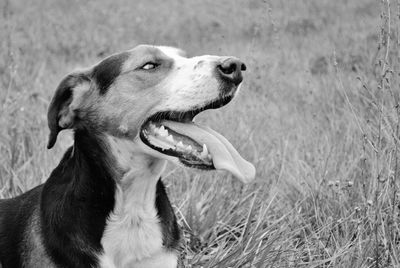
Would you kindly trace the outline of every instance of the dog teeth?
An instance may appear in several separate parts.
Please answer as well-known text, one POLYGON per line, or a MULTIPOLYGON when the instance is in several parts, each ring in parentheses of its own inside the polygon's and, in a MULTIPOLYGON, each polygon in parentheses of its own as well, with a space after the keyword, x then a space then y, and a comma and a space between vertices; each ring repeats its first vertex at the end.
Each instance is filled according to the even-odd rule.
POLYGON ((162 137, 167 137, 168 135, 168 130, 164 128, 163 124, 158 130, 158 134, 162 137))
POLYGON ((188 151, 192 151, 192 147, 193 146, 189 145, 187 146, 186 147, 187 152, 188 151))
POLYGON ((177 148, 181 149, 185 149, 186 148, 183 144, 182 141, 180 141, 176 144, 177 148))
POLYGON ((208 156, 208 150, 206 145, 204 143, 203 146, 203 150, 200 155, 202 158, 207 158, 208 156))
POLYGON ((166 140, 172 143, 174 143, 174 140, 172 135, 170 135, 166 137, 166 140))

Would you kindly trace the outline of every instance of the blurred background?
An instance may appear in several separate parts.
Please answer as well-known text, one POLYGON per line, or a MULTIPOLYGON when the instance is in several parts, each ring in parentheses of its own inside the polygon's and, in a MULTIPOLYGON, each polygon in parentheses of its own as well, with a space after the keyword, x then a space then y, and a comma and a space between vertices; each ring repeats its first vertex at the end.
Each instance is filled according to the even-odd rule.
POLYGON ((190 56, 209 54, 238 56, 248 66, 240 94, 233 103, 217 111, 207 111, 199 116, 199 121, 209 125, 229 139, 243 156, 255 164, 257 171, 256 182, 244 185, 224 173, 198 173, 170 166, 164 178, 184 235, 182 258, 187 267, 400 267, 398 154, 399 120, 398 102, 399 86, 399 1, 355 0, 254 0, 238 1, 227 0, 133 1, 123 0, 109 1, 1 0, 0 8, 0 198, 15 196, 44 182, 60 159, 64 150, 72 143, 71 132, 63 131, 54 150, 46 150, 48 132, 46 118, 47 107, 53 92, 63 77, 74 69, 92 65, 110 54, 129 49, 141 43, 174 46, 187 51, 190 56))

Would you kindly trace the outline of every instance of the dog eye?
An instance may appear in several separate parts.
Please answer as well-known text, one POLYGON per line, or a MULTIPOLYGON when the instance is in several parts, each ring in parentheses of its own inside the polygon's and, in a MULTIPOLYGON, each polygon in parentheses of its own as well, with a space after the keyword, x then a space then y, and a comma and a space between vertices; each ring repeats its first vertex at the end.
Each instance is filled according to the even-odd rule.
POLYGON ((154 69, 158 66, 159 66, 159 64, 152 62, 148 62, 142 66, 141 69, 145 70, 149 70, 154 69))

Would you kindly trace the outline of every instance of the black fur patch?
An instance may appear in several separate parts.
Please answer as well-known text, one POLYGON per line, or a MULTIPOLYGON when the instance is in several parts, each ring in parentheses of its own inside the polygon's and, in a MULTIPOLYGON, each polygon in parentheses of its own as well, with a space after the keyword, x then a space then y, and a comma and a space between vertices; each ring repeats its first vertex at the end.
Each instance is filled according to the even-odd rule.
POLYGON ((55 93, 49 106, 48 113, 48 124, 50 131, 49 139, 47 147, 49 150, 53 147, 57 139, 58 134, 63 128, 59 126, 60 112, 64 108, 69 106, 72 100, 72 89, 78 85, 85 82, 90 82, 90 79, 83 73, 75 73, 69 75, 62 80, 57 88, 55 93))
POLYGON ((171 249, 178 249, 179 244, 180 240, 180 230, 178 226, 174 212, 167 195, 164 185, 160 179, 157 184, 156 197, 155 205, 157 210, 161 225, 163 237, 163 244, 166 248, 171 249))
POLYGON ((130 52, 123 52, 118 54, 111 56, 105 59, 96 66, 93 71, 93 77, 97 83, 101 95, 106 93, 109 87, 120 74, 122 69, 123 63, 129 58, 130 52))
POLYGON ((24 235, 26 227, 29 226, 29 221, 35 208, 39 203, 42 186, 39 186, 13 199, 0 200, 0 263, 3 268, 17 268, 22 267, 23 261, 22 256, 23 252, 22 251, 21 242, 24 241, 24 235))
POLYGON ((72 147, 67 151, 59 165, 51 174, 43 189, 41 204, 41 221, 45 246, 53 261, 61 267, 94 267, 97 263, 96 254, 102 251, 101 239, 105 228, 107 217, 114 207, 115 182, 109 171, 106 154, 101 144, 101 140, 90 134, 85 130, 76 130, 74 152, 72 156, 72 147))

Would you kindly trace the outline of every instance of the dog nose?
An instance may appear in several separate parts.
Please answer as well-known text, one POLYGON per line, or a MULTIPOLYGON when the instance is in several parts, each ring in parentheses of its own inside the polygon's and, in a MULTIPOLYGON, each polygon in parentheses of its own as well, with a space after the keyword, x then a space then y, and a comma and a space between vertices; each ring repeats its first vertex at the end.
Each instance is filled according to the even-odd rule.
POLYGON ((244 63, 237 59, 233 58, 228 58, 218 65, 217 66, 218 71, 222 78, 227 81, 230 82, 234 83, 236 86, 240 84, 241 83, 243 79, 242 72, 246 70, 246 66, 244 63))

